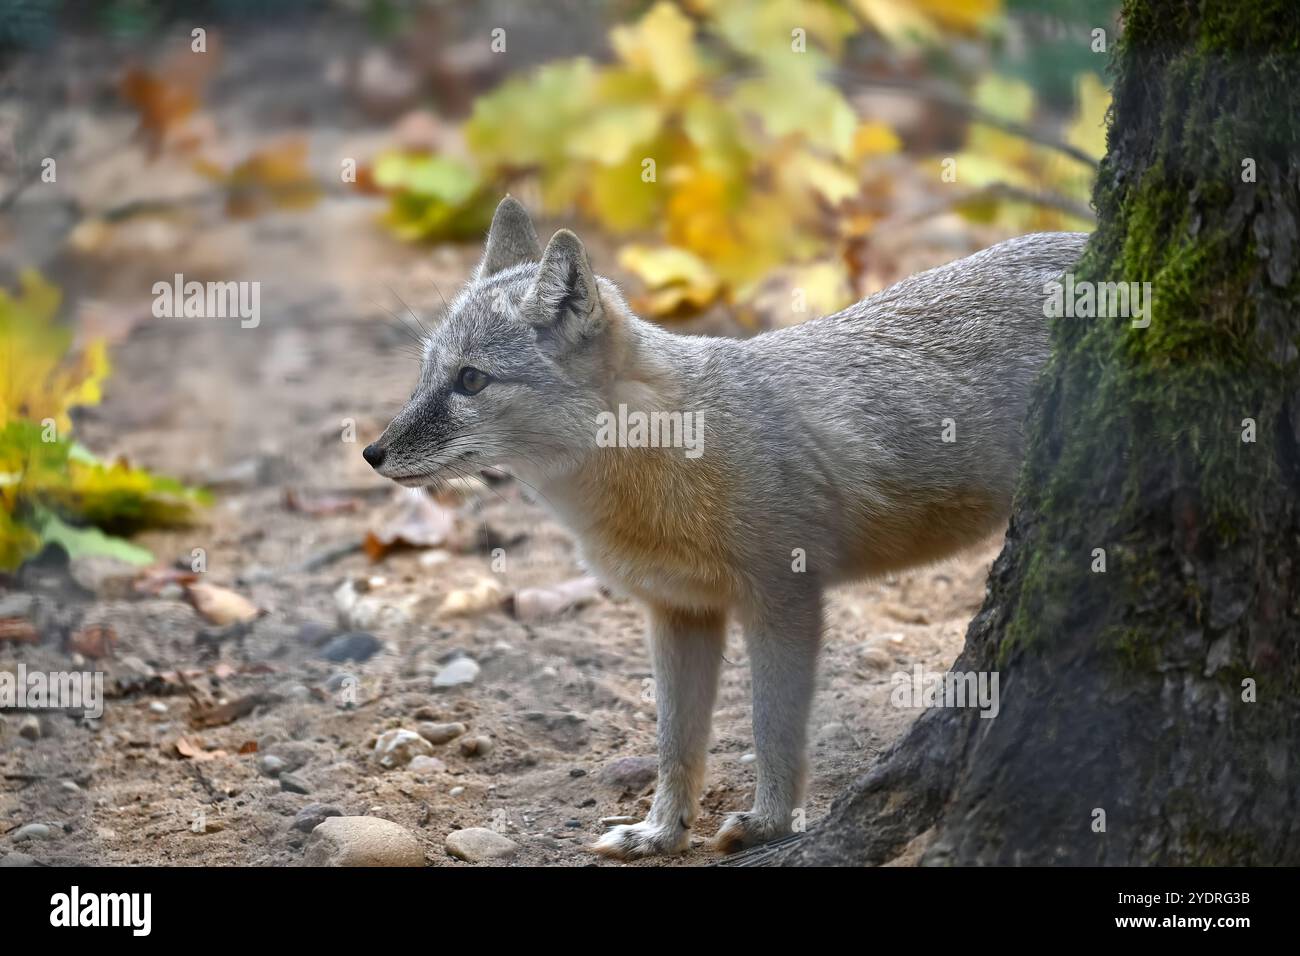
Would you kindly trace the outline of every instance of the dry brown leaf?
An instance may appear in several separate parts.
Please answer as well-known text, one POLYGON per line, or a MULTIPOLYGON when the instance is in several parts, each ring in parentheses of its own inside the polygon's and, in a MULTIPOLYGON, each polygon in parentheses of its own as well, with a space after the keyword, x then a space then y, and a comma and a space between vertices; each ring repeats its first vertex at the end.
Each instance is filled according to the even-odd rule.
POLYGON ((200 737, 183 735, 176 738, 171 745, 171 749, 181 757, 198 761, 207 761, 226 757, 228 754, 222 750, 206 751, 200 737))
POLYGON ((364 550, 372 561, 377 562, 396 549, 404 547, 429 548, 444 546, 451 539, 456 528, 456 517, 455 512, 424 495, 406 497, 401 511, 377 531, 368 531, 363 544, 364 550))
POLYGON ((8 641, 18 643, 39 643, 40 637, 39 633, 31 622, 23 618, 18 617, 0 618, 0 642, 8 641))
POLYGON ((119 639, 113 627, 109 625, 90 625, 74 632, 69 639, 69 650, 91 659, 97 659, 110 656, 119 639))
POLYGON ((212 706, 195 699, 191 707, 189 718, 190 724, 197 728, 208 728, 229 724, 249 714, 268 699, 266 694, 257 693, 229 701, 223 704, 212 706))
POLYGON ((236 623, 247 623, 263 615, 265 612, 237 593, 229 589, 201 582, 192 582, 185 585, 186 597, 202 617, 211 623, 224 626, 236 623))

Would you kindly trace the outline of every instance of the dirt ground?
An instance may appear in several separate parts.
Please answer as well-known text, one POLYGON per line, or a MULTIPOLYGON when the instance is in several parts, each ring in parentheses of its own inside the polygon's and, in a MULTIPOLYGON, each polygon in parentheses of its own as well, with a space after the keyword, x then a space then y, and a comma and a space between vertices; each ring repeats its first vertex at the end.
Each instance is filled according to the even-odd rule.
MULTIPOLYGON (((405 246, 375 226, 376 203, 329 196, 311 208, 236 222, 185 215, 125 224, 107 242, 85 237, 46 259, 47 272, 66 287, 78 322, 114 337, 114 371, 104 402, 77 419, 77 437, 89 447, 216 490, 205 527, 142 536, 161 562, 189 567, 194 548, 206 553, 204 580, 238 591, 267 612, 245 637, 210 646, 207 626, 175 586, 151 597, 129 593, 124 569, 87 561, 71 569, 84 594, 32 584, 38 601, 81 624, 109 624, 119 639, 110 657, 88 662, 55 643, 0 645, 0 670, 102 669, 110 698, 101 721, 43 713, 37 740, 18 733, 23 714, 7 712, 0 728, 0 855, 23 852, 46 864, 291 865, 301 862, 307 835, 290 825, 308 803, 390 819, 416 834, 430 866, 461 865, 443 846, 450 831, 488 826, 520 845, 512 865, 613 865, 584 849, 603 832, 602 817, 642 815, 654 789, 650 762, 654 755, 655 707, 642 691, 650 674, 639 608, 608 596, 550 622, 524 623, 498 609, 456 616, 438 611, 446 594, 491 583, 503 594, 580 575, 569 536, 516 483, 506 482, 456 505, 461 526, 506 543, 504 571, 484 549, 409 549, 374 562, 354 547, 409 494, 374 477, 359 455, 408 394, 416 375, 394 312, 433 315, 473 267, 477 248, 405 246), (261 281, 262 324, 245 330, 233 319, 153 319, 147 289, 177 272, 261 281), (431 720, 464 722, 464 736, 433 748, 434 769, 382 768, 370 749, 377 734, 431 720), (261 695, 256 707, 226 725, 197 729, 188 722, 190 698, 172 675, 179 670, 217 703, 261 695), (331 662, 320 655, 331 636, 352 630, 373 633, 381 647, 365 661, 331 662), (460 654, 482 667, 469 685, 437 691, 432 677, 460 654), (345 499, 354 509, 321 515, 289 507, 296 501, 345 499), (14 843, 13 834, 30 822, 49 825, 50 839, 14 843), (487 753, 464 754, 462 739, 488 738, 487 753), (307 794, 282 789, 284 773, 296 775, 307 794), (175 747, 182 736, 195 748, 185 757, 175 747)), ((890 705, 891 675, 917 664, 942 671, 956 657, 998 544, 949 563, 842 590, 832 597, 811 725, 810 823, 918 714, 890 705)), ((195 187, 190 172, 156 165, 131 141, 132 117, 87 106, 68 110, 79 144, 65 185, 86 208, 195 187)), ((636 865, 704 864, 715 857, 702 845, 730 811, 748 808, 754 785, 747 663, 738 633, 728 641, 697 843, 685 856, 636 865)), ((241 83, 236 69, 211 106, 215 122, 249 138, 300 124, 315 157, 363 155, 386 142, 386 125, 337 127, 303 119, 291 85, 268 101, 265 81, 241 83), (229 122, 233 114, 259 117, 256 124, 229 122)), ((896 273, 958 256, 933 224, 897 237, 896 273)), ((38 199, 14 212, 31 229, 52 229, 38 199)), ((616 274, 609 246, 590 241, 597 270, 616 274)), ((258 47, 240 48, 254 77, 258 47)), ((222 141, 238 154, 239 134, 222 141)))

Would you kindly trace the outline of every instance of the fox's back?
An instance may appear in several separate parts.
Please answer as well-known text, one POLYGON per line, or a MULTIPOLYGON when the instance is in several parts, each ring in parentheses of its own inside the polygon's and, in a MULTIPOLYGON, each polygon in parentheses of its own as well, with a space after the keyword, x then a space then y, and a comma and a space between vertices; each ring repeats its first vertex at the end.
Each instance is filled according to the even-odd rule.
POLYGON ((1074 233, 1043 233, 1013 239, 966 258, 907 279, 839 313, 750 340, 728 363, 731 390, 748 398, 729 426, 746 432, 766 450, 767 463, 749 462, 751 480, 768 484, 768 494, 790 503, 799 526, 821 528, 851 573, 884 570, 935 559, 996 530, 1005 519, 1024 449, 1024 419, 1030 388, 1049 352, 1044 288, 1076 262, 1088 236, 1074 233))

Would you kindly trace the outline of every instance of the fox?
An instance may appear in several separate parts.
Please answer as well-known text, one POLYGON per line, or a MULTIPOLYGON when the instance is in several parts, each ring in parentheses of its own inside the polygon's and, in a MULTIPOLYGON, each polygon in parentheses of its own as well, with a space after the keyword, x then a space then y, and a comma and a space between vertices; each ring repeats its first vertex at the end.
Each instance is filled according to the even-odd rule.
POLYGON ((727 815, 711 842, 714 850, 733 852, 790 835, 799 817, 807 777, 806 736, 828 588, 941 560, 1004 529, 1023 453, 1030 388, 1050 354, 1044 291, 1078 260, 1088 235, 1058 232, 1021 236, 904 280, 839 312, 745 338, 678 334, 635 315, 614 281, 596 274, 577 234, 560 228, 543 248, 528 212, 508 195, 495 210, 480 263, 424 340, 419 378, 410 398, 363 456, 378 474, 407 487, 441 487, 450 477, 497 465, 530 485, 573 535, 583 564, 612 591, 636 599, 645 606, 657 721, 658 776, 646 819, 610 828, 591 849, 622 861, 685 851, 697 819, 728 622, 739 622, 750 665, 757 778, 752 808, 727 815), (608 418, 680 414, 694 426, 694 442, 609 440, 608 418))

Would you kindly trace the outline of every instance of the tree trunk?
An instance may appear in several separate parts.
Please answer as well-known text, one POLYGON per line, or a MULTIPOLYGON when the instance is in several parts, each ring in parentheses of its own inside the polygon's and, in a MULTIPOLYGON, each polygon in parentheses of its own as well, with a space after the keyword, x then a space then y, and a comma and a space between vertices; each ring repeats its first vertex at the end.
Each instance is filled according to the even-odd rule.
POLYGON ((777 850, 776 861, 789 864, 882 863, 924 831, 922 862, 944 864, 1300 864, 1300 277, 1300 16, 1293 0, 1174 2, 1126 0, 1108 148, 1094 195, 1100 224, 1075 272, 1075 281, 1151 282, 1154 300, 1148 328, 1126 319, 1065 318, 1053 320, 1053 355, 1032 404, 1029 447, 1007 539, 954 671, 998 671, 1002 710, 993 720, 963 709, 929 709, 808 835, 777 850))

